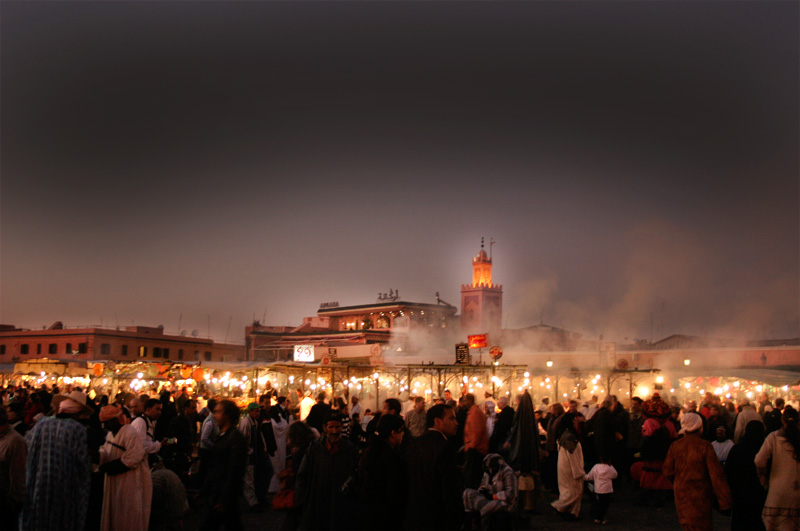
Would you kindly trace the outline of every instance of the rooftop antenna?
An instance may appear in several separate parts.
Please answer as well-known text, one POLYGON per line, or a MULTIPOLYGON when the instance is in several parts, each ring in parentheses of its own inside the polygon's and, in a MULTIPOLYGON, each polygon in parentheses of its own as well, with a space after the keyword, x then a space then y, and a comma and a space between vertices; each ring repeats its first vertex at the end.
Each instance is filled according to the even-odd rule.
POLYGON ((496 243, 492 236, 491 238, 490 236, 490 252, 489 256, 491 262, 492 259, 492 246, 496 243))
POLYGON ((181 330, 182 318, 182 311, 179 316, 179 319, 178 330, 181 330))
POLYGON ((231 323, 232 315, 229 315, 229 321, 228 326, 226 331, 225 340, 224 342, 227 343, 227 339, 230 328, 231 323))

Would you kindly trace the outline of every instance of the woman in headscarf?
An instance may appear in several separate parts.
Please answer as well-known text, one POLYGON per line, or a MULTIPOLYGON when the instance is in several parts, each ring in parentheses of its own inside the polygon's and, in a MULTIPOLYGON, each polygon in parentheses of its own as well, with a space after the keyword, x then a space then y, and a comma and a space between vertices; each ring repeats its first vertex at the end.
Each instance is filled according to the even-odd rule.
POLYGON ((525 390, 515 413, 514 422, 509 438, 509 464, 519 475, 522 488, 520 496, 522 501, 520 509, 525 510, 534 510, 536 500, 537 486, 540 482, 539 436, 531 397, 527 390, 525 390))
POLYGON ((669 479, 665 477, 662 470, 665 457, 672 442, 678 435, 673 423, 669 421, 671 414, 671 407, 661 399, 659 393, 654 393, 651 398, 643 403, 642 410, 646 418, 642 428, 642 447, 641 451, 642 459, 631 467, 631 475, 634 480, 639 482, 642 489, 642 498, 638 504, 646 506, 652 497, 655 507, 663 506, 666 491, 671 490, 673 486, 669 479))
POLYGON ((755 458, 755 464, 763 484, 768 484, 768 492, 762 515, 767 531, 797 531, 800 527, 800 431, 798 427, 798 411, 789 406, 784 409, 782 420, 783 428, 768 435, 755 458), (771 467, 767 469, 770 459, 772 459, 771 467))
POLYGON ((765 531, 761 516, 767 494, 760 482, 754 460, 765 439, 765 429, 763 423, 756 421, 752 421, 745 427, 745 434, 731 450, 726 460, 725 469, 731 491, 733 503, 732 507, 731 524, 732 531, 765 531))
POLYGON ((670 447, 663 466, 664 475, 673 480, 676 509, 681 527, 685 531, 713 531, 712 510, 712 501, 716 497, 721 512, 729 512, 731 505, 731 493, 725 475, 714 450, 709 442, 701 438, 703 427, 702 417, 695 413, 687 413, 681 421, 684 437, 675 441, 670 447))

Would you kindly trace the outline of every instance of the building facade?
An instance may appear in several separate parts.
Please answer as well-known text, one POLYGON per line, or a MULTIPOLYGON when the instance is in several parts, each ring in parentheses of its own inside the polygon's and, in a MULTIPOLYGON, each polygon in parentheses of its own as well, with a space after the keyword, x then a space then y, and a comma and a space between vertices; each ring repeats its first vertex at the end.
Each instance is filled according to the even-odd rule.
POLYGON ((85 360, 198 362, 207 361, 243 361, 245 356, 245 350, 243 345, 217 343, 210 339, 165 334, 162 327, 131 326, 120 329, 109 329, 97 327, 77 328, 67 328, 59 321, 47 329, 39 330, 19 329, 12 325, 0 325, 0 363, 16 363, 42 358, 76 361, 85 360))

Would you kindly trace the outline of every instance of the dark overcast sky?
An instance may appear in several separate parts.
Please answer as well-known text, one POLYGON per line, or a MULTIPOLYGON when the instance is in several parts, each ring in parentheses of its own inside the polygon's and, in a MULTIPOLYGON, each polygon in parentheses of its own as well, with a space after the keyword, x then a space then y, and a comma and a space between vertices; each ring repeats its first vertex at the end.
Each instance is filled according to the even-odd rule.
POLYGON ((395 287, 406 301, 433 302, 434 293, 457 305, 482 236, 496 238, 494 280, 504 285, 504 321, 510 328, 545 322, 594 336, 655 339, 674 333, 753 337, 800 336, 800 186, 798 177, 799 3, 791 2, 1 2, 0 7, 0 184, 2 213, 0 321, 32 328, 62 320, 68 325, 131 323, 200 330, 219 339, 242 340, 244 327, 254 316, 271 324, 298 324, 324 301, 363 305, 395 287))

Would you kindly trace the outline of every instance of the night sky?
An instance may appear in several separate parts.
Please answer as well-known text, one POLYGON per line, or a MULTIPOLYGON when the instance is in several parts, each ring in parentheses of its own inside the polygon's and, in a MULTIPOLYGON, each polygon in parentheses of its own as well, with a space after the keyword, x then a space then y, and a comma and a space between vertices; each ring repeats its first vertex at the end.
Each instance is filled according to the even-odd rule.
POLYGON ((164 325, 168 333, 196 329, 219 340, 243 341, 245 325, 255 318, 276 325, 297 325, 327 300, 349 305, 374 303, 378 293, 397 288, 405 301, 460 303, 460 284, 471 282, 471 259, 480 249, 480 237, 493 238, 494 281, 504 285, 504 325, 512 328, 544 323, 611 340, 658 339, 674 333, 743 338, 800 337, 799 3, 787 2, 4 2, 0 6, 0 221, 0 322, 34 329, 61 319, 66 325, 164 325))

